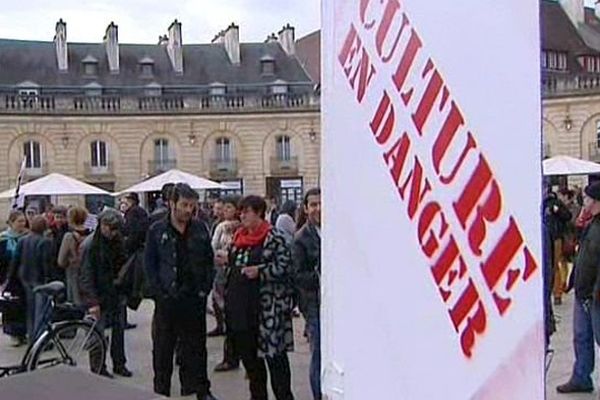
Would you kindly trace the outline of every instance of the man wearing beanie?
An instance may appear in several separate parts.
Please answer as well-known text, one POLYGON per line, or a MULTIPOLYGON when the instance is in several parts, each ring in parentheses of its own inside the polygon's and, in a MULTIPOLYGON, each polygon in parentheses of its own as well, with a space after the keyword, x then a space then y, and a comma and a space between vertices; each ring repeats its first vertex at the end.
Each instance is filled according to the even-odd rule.
MULTIPOLYGON (((98 227, 94 234, 87 237, 82 244, 83 248, 80 284, 82 299, 89 309, 89 313, 98 320, 97 329, 102 333, 105 327, 111 326, 110 353, 113 365, 113 372, 118 375, 131 378, 132 374, 126 367, 126 359, 124 345, 124 337, 126 301, 124 296, 115 284, 120 268, 126 262, 122 233, 123 219, 120 213, 114 209, 106 209, 98 215, 98 227)), ((100 374, 112 378, 105 365, 100 374)))
POLYGON ((573 318, 573 328, 575 361, 571 378, 568 382, 557 387, 557 392, 562 393, 593 392, 593 384, 591 376, 594 369, 595 350, 594 345, 594 336, 600 339, 600 313, 598 271, 600 264, 600 182, 595 182, 584 189, 584 208, 593 216, 591 221, 582 233, 579 250, 575 261, 573 273, 575 277, 574 281, 575 295, 573 318))

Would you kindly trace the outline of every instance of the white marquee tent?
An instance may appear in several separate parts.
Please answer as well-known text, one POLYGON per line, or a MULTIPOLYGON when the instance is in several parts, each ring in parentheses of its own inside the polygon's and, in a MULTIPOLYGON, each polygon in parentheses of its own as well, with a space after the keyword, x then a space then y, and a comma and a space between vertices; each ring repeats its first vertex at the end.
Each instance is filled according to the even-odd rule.
POLYGON ((567 156, 554 156, 556 157, 549 158, 543 161, 543 172, 544 176, 561 175, 583 175, 596 174, 600 173, 600 164, 567 156))
MULTIPOLYGON (((19 192, 19 196, 38 195, 60 196, 63 195, 110 195, 111 193, 86 183, 62 174, 56 173, 52 173, 30 182, 21 185, 19 192)), ((14 198, 15 194, 15 187, 0 193, 0 199, 5 199, 14 198)))
POLYGON ((145 192, 160 191, 165 183, 185 183, 189 184, 191 188, 196 190, 219 189, 226 189, 226 187, 216 182, 176 169, 172 169, 161 174, 145 180, 123 190, 118 194, 134 192, 136 193, 145 192))

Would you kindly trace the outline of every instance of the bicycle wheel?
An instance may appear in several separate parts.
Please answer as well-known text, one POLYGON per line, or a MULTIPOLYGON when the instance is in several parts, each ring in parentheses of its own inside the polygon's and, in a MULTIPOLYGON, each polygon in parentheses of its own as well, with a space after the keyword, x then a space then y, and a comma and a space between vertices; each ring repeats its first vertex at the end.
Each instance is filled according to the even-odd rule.
POLYGON ((69 321, 53 324, 52 329, 47 335, 40 336, 39 343, 34 343, 35 351, 28 366, 28 370, 32 370, 52 367, 58 365, 66 365, 87 370, 98 374, 104 365, 106 354, 106 343, 101 333, 95 327, 95 322, 85 321, 69 321))

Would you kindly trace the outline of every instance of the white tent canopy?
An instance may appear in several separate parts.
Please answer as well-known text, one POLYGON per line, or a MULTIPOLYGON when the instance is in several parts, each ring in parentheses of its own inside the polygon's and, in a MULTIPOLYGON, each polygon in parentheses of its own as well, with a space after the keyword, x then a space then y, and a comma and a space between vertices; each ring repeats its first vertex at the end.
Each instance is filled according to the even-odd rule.
POLYGON ((600 164, 567 156, 554 156, 556 157, 549 158, 543 161, 543 172, 544 176, 559 175, 581 175, 596 174, 600 173, 600 164))
POLYGON ((136 192, 134 193, 160 191, 165 183, 187 183, 191 188, 196 190, 217 189, 225 189, 226 187, 216 182, 176 169, 172 169, 161 174, 138 183, 118 193, 125 193, 136 192))
MULTIPOLYGON (((38 195, 48 195, 52 196, 69 195, 110 195, 111 193, 68 176, 57 173, 52 173, 45 176, 25 184, 21 185, 19 192, 19 196, 38 195)), ((14 198, 15 194, 15 187, 0 193, 0 199, 14 198)))

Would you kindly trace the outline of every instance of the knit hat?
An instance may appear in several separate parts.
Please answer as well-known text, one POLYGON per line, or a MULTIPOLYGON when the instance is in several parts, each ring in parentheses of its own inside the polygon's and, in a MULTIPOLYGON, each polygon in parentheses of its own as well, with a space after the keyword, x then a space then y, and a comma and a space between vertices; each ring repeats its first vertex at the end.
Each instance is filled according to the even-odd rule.
POLYGON ((600 182, 594 182, 586 187, 584 190, 585 194, 589 197, 597 201, 600 201, 600 182))
POLYGON ((98 223, 107 225, 113 227, 119 227, 123 225, 123 218, 120 212, 111 208, 107 208, 101 212, 98 216, 98 223))

